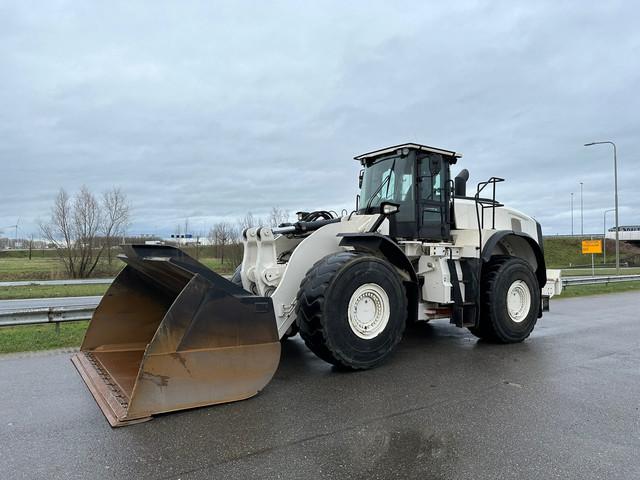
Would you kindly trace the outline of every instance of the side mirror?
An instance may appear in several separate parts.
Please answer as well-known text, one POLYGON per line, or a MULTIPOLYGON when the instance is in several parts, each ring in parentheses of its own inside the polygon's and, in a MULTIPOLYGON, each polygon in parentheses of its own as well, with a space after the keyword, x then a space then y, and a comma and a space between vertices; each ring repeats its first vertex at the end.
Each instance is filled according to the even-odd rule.
POLYGON ((362 187, 364 175, 364 169, 361 169, 359 173, 359 188, 361 189, 362 187))
POLYGON ((400 205, 398 204, 387 202, 382 202, 380 206, 380 213, 385 216, 389 216, 394 214, 398 212, 400 208, 400 205))
POLYGON ((395 218, 389 218, 398 212, 400 208, 399 204, 388 202, 382 202, 380 205, 380 215, 371 227, 369 232, 377 232, 377 231, 385 220, 388 219, 391 226, 395 223, 395 218))

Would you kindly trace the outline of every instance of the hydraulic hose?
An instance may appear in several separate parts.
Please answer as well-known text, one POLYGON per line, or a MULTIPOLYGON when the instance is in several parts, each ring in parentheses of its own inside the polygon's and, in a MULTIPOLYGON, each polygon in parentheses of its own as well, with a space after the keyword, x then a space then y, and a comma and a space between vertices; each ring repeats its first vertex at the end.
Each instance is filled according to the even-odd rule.
POLYGON ((272 228, 272 232, 275 234, 301 234, 312 231, 316 230, 326 225, 339 222, 342 220, 339 218, 330 218, 332 219, 327 219, 311 221, 304 221, 296 222, 292 224, 288 225, 284 225, 276 228, 272 228))

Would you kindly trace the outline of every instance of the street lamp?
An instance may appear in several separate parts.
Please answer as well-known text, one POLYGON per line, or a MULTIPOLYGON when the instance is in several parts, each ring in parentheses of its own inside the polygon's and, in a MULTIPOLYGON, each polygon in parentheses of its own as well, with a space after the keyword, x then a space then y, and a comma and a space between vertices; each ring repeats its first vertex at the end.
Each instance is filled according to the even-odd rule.
POLYGON ((598 142, 591 142, 584 145, 585 147, 590 146, 602 144, 609 144, 613 146, 614 174, 614 183, 615 209, 615 235, 616 257, 616 274, 619 275, 620 273, 619 240, 619 218, 618 197, 617 174, 617 151, 615 143, 611 141, 600 141, 598 142))
POLYGON ((572 238, 574 234, 574 216, 573 199, 574 193, 572 192, 570 193, 571 197, 571 234, 572 238))
POLYGON ((603 264, 606 264, 606 219, 607 213, 614 211, 616 210, 614 209, 609 209, 604 211, 603 218, 604 216, 603 225, 603 264))
POLYGON ((583 218, 583 182, 580 182, 580 201, 581 221, 581 236, 584 237, 583 218))

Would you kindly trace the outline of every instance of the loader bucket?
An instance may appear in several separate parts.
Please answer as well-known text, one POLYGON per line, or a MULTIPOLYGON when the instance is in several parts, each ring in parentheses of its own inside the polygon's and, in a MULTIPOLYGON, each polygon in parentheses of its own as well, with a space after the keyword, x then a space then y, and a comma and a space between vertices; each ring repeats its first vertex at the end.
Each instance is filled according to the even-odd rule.
POLYGON ((280 346, 271 298, 252 295, 209 269, 178 249, 166 246, 126 245, 120 258, 128 264, 116 278, 95 311, 79 352, 71 359, 112 427, 148 420, 153 414, 240 400, 253 396, 271 380, 279 362, 280 346))

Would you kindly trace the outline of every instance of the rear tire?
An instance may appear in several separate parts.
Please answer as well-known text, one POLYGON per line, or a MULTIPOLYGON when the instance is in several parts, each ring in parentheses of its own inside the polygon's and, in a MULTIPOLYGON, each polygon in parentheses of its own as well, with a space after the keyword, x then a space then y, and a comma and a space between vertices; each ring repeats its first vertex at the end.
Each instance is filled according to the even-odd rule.
POLYGON ((536 276, 527 262, 515 257, 495 256, 483 269, 481 284, 481 313, 478 327, 472 327, 468 330, 479 338, 500 343, 514 343, 521 342, 529 336, 536 325, 540 303, 540 289, 536 276))
POLYGON ((353 370, 370 368, 382 362, 392 351, 402 337, 407 320, 407 301, 405 289, 395 269, 385 261, 372 255, 349 251, 329 255, 320 260, 311 268, 302 282, 297 297, 296 313, 301 336, 308 347, 320 358, 339 367, 353 370))

